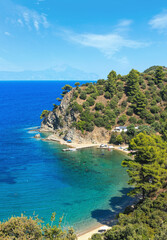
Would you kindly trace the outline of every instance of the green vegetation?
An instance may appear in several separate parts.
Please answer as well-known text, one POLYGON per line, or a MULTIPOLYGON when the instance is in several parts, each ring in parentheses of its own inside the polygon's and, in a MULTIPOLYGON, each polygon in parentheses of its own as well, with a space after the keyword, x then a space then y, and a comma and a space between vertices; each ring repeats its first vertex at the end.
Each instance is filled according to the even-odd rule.
MULTIPOLYGON (((132 124, 139 127, 144 125, 149 127, 160 134, 166 139, 167 137, 167 126, 166 122, 167 116, 167 68, 159 66, 154 66, 141 73, 133 69, 126 76, 122 76, 114 71, 112 71, 108 74, 107 79, 100 79, 95 83, 91 83, 89 82, 81 85, 77 81, 70 97, 70 105, 67 109, 66 116, 74 113, 72 112, 78 113, 75 118, 73 126, 76 126, 76 128, 86 134, 86 131, 93 131, 94 127, 95 126, 109 130, 114 129, 115 126, 121 125, 128 126, 132 124), (87 109, 94 117, 90 121, 89 117, 83 120, 82 119, 82 114, 87 109)), ((70 85, 66 84, 63 88, 62 96, 64 97, 72 88, 70 85)), ((122 134, 123 142, 130 142, 130 136, 126 134, 122 134)), ((58 107, 55 104, 53 111, 56 112, 58 107)), ((47 114, 43 114, 42 118, 47 117, 47 114)), ((61 102, 63 100, 57 97, 57 100, 61 102)))
MULTIPOLYGON (((125 209, 124 213, 120 213, 117 218, 118 218, 118 223, 105 233, 101 235, 96 234, 92 236, 91 240, 135 240, 167 240, 167 142, 164 142, 161 137, 153 134, 148 136, 146 133, 139 133, 136 137, 131 140, 128 148, 133 151, 132 153, 134 157, 133 159, 127 159, 122 162, 122 166, 126 167, 130 178, 129 183, 134 188, 129 193, 130 196, 138 196, 138 203, 134 206, 130 206, 125 209)), ((135 135, 134 125, 128 128, 128 135, 135 135)), ((118 137, 113 132, 112 138, 116 140, 118 137)))
POLYGON ((36 217, 34 219, 32 218, 28 218, 25 216, 21 215, 21 217, 13 217, 8 220, 8 221, 4 222, 0 222, 0 239, 7 240, 11 240, 18 239, 22 240, 26 239, 37 240, 76 240, 77 238, 72 228, 69 228, 68 231, 63 230, 61 226, 62 221, 62 217, 59 221, 59 225, 58 226, 54 225, 56 213, 53 213, 51 219, 51 226, 50 224, 44 225, 42 225, 42 221, 36 217))
MULTIPOLYGON (((41 113, 40 119, 42 119, 48 116, 50 111, 46 110, 43 110, 42 115, 41 113)), ((55 109, 55 106, 54 107, 55 109)))

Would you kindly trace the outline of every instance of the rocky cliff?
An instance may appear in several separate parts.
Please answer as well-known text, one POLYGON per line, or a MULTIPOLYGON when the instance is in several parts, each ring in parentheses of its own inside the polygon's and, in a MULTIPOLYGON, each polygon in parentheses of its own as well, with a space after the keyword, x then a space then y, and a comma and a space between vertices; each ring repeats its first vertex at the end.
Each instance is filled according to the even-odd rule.
POLYGON ((61 103, 56 110, 50 112, 47 117, 44 118, 41 124, 41 128, 40 131, 43 132, 51 132, 55 135, 55 139, 56 137, 64 139, 65 138, 73 141, 74 142, 81 144, 82 143, 88 143, 93 144, 105 142, 108 142, 110 138, 110 131, 106 130, 105 128, 101 128, 95 127, 93 131, 91 132, 87 132, 83 133, 79 130, 76 129, 73 125, 73 123, 77 121, 79 117, 79 113, 77 113, 71 109, 69 112, 68 110, 70 106, 72 97, 75 90, 76 89, 73 89, 65 95, 61 102, 61 103))

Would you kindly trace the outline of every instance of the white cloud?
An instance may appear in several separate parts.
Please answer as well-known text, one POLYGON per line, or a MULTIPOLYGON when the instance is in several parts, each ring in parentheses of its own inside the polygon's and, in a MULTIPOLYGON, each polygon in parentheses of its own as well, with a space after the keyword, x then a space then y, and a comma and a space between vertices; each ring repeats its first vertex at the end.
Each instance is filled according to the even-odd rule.
POLYGON ((149 25, 154 29, 159 30, 161 32, 167 31, 167 11, 165 11, 155 16, 149 21, 149 25))
POLYGON ((27 26, 30 30, 34 28, 38 31, 40 30, 40 27, 48 28, 49 27, 49 23, 48 23, 46 15, 42 13, 43 14, 40 14, 34 10, 31 10, 25 7, 21 6, 17 6, 17 11, 19 16, 17 20, 18 24, 22 26, 27 26))
POLYGON ((97 49, 103 53, 108 56, 111 56, 118 52, 123 48, 127 48, 136 49, 148 46, 150 44, 148 43, 142 42, 134 40, 132 40, 128 38, 126 38, 118 33, 112 32, 114 33, 104 34, 105 35, 99 34, 93 34, 91 33, 79 34, 68 31, 65 31, 65 37, 66 37, 72 42, 74 42, 87 47, 92 47, 97 49))
POLYGON ((12 35, 8 32, 3 33, 7 36, 11 36, 12 35))

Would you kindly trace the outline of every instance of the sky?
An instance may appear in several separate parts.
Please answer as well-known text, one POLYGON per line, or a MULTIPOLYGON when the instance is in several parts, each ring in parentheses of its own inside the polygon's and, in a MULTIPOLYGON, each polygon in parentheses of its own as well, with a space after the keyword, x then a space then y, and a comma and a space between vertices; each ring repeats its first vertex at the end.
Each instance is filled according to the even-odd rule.
POLYGON ((78 70, 88 75, 94 74, 99 78, 105 78, 110 71, 114 70, 119 74, 125 75, 133 68, 141 72, 153 65, 160 65, 167 66, 167 0, 142 0, 138 1, 132 0, 72 0, 0 0, 0 71, 40 71, 52 69, 65 74, 65 68, 73 70, 73 77, 77 79, 78 70))

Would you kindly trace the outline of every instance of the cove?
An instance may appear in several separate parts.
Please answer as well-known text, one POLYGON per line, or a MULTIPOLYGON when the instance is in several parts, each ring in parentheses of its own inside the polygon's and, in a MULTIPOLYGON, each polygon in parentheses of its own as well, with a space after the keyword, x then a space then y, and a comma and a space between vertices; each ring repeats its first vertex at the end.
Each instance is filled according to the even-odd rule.
POLYGON ((1 122, 0 131, 1 131, 0 140, 0 221, 5 220, 13 215, 18 216, 22 213, 28 216, 32 216, 35 213, 47 223, 49 220, 52 212, 57 212, 57 219, 63 215, 63 226, 72 226, 79 232, 91 227, 99 223, 105 223, 106 219, 111 217, 125 206, 129 200, 126 194, 128 191, 128 177, 125 169, 121 167, 121 161, 126 157, 122 153, 115 151, 109 152, 109 151, 93 148, 80 150, 76 152, 62 152, 63 146, 53 142, 46 142, 33 138, 36 132, 31 132, 29 128, 40 125, 39 117, 42 109, 50 107, 57 96, 56 88, 61 90, 63 83, 55 82, 51 83, 38 82, 21 83, 15 82, 9 89, 9 83, 0 82, 0 85, 3 90, 0 99, 1 106, 0 111, 1 122))

